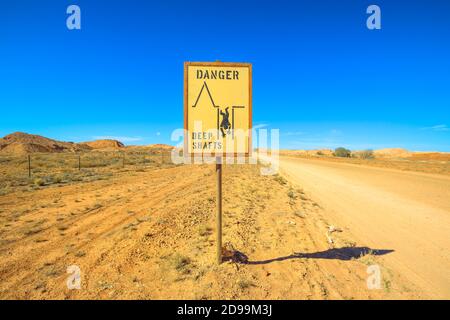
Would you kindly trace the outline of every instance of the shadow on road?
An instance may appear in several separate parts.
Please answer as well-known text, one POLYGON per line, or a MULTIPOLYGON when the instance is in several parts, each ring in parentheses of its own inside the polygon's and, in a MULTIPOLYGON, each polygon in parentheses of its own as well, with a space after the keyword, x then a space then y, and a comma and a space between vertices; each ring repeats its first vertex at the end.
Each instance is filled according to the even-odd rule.
POLYGON ((268 264, 273 262, 294 259, 331 259, 342 260, 347 261, 353 259, 357 259, 369 254, 377 256, 382 255, 389 254, 395 250, 373 249, 366 247, 343 247, 341 248, 335 248, 313 253, 295 253, 291 255, 266 260, 256 261, 247 261, 246 264, 252 264, 256 265, 261 264, 268 264))

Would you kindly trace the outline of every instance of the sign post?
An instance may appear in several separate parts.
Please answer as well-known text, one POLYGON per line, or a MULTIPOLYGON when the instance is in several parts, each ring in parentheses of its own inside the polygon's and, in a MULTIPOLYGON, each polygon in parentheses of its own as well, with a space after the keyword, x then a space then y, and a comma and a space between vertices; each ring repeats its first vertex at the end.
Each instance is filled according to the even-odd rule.
POLYGON ((185 130, 184 145, 184 156, 192 161, 195 157, 194 163, 202 160, 208 163, 216 161, 217 191, 216 236, 217 246, 217 264, 222 263, 222 169, 224 157, 239 158, 246 158, 250 156, 252 148, 251 138, 252 122, 252 65, 247 63, 200 62, 185 62, 184 67, 184 126, 185 130))
POLYGON ((217 201, 216 224, 217 254, 217 262, 219 265, 222 261, 222 166, 221 159, 217 157, 216 161, 216 165, 217 187, 217 201))

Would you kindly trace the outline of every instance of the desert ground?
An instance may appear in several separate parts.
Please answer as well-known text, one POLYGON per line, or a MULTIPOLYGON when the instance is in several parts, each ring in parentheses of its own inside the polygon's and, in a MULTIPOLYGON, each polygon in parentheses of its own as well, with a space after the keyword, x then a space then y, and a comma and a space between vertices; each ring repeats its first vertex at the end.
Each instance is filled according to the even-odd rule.
POLYGON ((290 153, 281 157, 281 170, 276 175, 263 175, 261 169, 267 164, 223 165, 223 219, 224 263, 217 265, 215 236, 216 180, 214 165, 174 165, 170 159, 171 146, 126 147, 118 141, 106 140, 82 143, 62 142, 35 135, 15 133, 0 139, 0 299, 412 299, 450 298, 449 249, 450 174, 448 154, 410 154, 400 150, 373 159, 337 158, 326 152, 290 153), (80 271, 80 289, 69 288, 76 268, 80 271), (374 283, 374 267, 381 272, 374 283))
MULTIPOLYGON (((423 212, 411 212, 415 216, 405 222, 406 205, 397 221, 417 226, 413 219, 417 215, 427 229, 407 231, 407 226, 398 227, 407 237, 398 245, 394 240, 401 238, 392 234, 388 221, 382 222, 371 231, 369 219, 366 225, 359 226, 363 216, 373 214, 375 208, 357 206, 353 215, 344 220, 339 205, 330 211, 328 199, 307 180, 290 175, 290 165, 304 167, 302 160, 282 161, 282 174, 270 176, 261 175, 261 165, 225 165, 223 177, 224 212, 223 225, 225 248, 246 258, 244 263, 231 260, 217 266, 215 262, 215 173, 213 165, 173 165, 162 155, 148 156, 146 162, 140 155, 126 154, 124 165, 119 154, 86 153, 81 156, 85 167, 79 172, 75 155, 68 154, 33 155, 34 164, 40 158, 40 167, 34 169, 32 179, 28 178, 26 158, 1 158, 2 180, 12 179, 22 183, 4 182, 0 198, 0 298, 5 299, 330 299, 387 299, 432 298, 434 293, 448 296, 448 280, 445 268, 448 264, 448 240, 436 225, 440 222, 443 228, 449 227, 444 213, 446 206, 437 207, 438 198, 419 198, 434 208, 429 222, 423 212), (67 288, 68 266, 77 265, 81 272, 81 288, 77 290, 67 288), (382 272, 381 288, 368 289, 368 266, 378 265, 382 272), (422 290, 423 282, 415 279, 414 274, 431 281, 427 290, 422 290), (403 259, 414 256, 414 251, 421 256, 413 262, 402 264, 403 259), (61 157, 65 159, 63 168, 54 164, 61 157), (432 272, 422 273, 423 269, 426 261, 432 272), (415 240, 430 231, 422 242, 415 240), (434 261, 425 260, 435 253, 434 261), (435 280, 446 280, 437 286, 435 280), (442 251, 435 247, 437 241, 442 251), (352 222, 352 217, 360 219, 352 222)), ((352 207, 354 198, 350 198, 343 206, 352 207)), ((442 181, 444 196, 447 179, 442 181)), ((387 190, 396 195, 395 186, 387 190)), ((340 197, 332 194, 333 201, 340 197)))

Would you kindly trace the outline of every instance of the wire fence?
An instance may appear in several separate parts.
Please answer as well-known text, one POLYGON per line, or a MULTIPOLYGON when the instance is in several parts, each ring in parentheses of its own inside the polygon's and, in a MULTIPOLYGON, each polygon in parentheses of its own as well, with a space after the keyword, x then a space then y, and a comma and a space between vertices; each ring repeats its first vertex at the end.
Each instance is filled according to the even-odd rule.
POLYGON ((20 187, 39 187, 56 183, 66 183, 74 181, 88 181, 105 179, 112 176, 114 172, 135 171, 140 171, 150 168, 158 168, 174 166, 171 160, 171 151, 147 152, 112 152, 65 153, 37 153, 19 156, 12 156, 4 155, 0 156, 0 195, 4 194, 9 192, 11 188, 20 187))

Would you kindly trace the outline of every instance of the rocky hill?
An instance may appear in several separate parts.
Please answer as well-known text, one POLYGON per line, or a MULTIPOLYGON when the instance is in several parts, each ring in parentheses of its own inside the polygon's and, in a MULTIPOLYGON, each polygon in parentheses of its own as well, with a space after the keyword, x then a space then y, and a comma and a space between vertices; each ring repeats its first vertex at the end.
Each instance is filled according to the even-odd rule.
POLYGON ((47 138, 42 136, 29 134, 21 132, 15 132, 0 139, 0 152, 4 154, 23 154, 41 152, 51 153, 64 152, 77 152, 90 150, 89 147, 70 142, 63 142, 47 138))
POLYGON ((405 149, 401 148, 384 148, 386 149, 382 149, 374 150, 374 153, 375 157, 380 158, 406 158, 411 156, 411 152, 405 149))
POLYGON ((107 139, 103 139, 105 140, 98 140, 87 142, 80 143, 83 145, 86 145, 93 149, 118 149, 123 148, 125 147, 123 143, 119 141, 115 140, 107 139))
POLYGON ((0 154, 21 155, 31 153, 49 153, 72 152, 84 152, 96 149, 117 149, 125 147, 120 141, 112 140, 100 140, 81 143, 65 142, 52 139, 37 135, 29 134, 21 132, 15 132, 0 139, 0 154))

